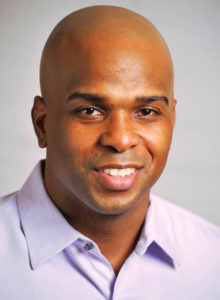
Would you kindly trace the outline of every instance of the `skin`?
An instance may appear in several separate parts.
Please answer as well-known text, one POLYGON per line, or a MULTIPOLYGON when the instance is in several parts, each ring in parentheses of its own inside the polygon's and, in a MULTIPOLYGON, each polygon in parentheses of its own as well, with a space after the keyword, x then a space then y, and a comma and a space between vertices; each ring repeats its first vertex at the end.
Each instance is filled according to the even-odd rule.
POLYGON ((148 20, 132 12, 118 7, 96 6, 80 10, 66 17, 55 27, 46 44, 42 55, 40 76, 42 97, 36 95, 32 112, 33 123, 40 147, 47 149, 44 177, 48 194, 69 222, 78 230, 95 241, 103 254, 108 259, 116 275, 126 259, 134 248, 143 224, 149 204, 149 194, 152 186, 160 176, 165 166, 172 138, 172 134, 175 121, 175 107, 176 101, 173 97, 173 72, 172 63, 168 49, 162 37, 148 20), (120 168, 134 165, 138 170, 135 180, 129 188, 112 189, 101 181, 99 173, 103 166, 120 168))

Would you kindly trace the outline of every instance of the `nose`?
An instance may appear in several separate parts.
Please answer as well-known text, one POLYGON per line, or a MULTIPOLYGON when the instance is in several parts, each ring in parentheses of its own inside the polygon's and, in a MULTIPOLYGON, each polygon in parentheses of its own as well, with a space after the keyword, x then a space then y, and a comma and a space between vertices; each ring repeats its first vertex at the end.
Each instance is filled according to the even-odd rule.
POLYGON ((109 119, 104 128, 104 132, 101 134, 100 138, 100 142, 102 146, 107 147, 115 152, 120 152, 118 153, 124 152, 131 148, 136 147, 139 142, 139 137, 130 123, 131 121, 129 122, 128 118, 125 117, 123 113, 119 113, 109 119))

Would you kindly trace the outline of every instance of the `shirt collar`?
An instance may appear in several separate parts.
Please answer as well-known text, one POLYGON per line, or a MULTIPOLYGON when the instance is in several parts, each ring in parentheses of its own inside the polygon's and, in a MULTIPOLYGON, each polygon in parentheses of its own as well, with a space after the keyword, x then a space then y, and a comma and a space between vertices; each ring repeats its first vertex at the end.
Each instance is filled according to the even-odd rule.
POLYGON ((34 169, 17 195, 17 204, 22 226, 26 239, 30 257, 30 260, 32 268, 36 268, 58 253, 82 236, 82 235, 69 224, 49 197, 46 191, 43 180, 41 168, 41 163, 39 162, 34 169))
MULTIPOLYGON (((135 250, 136 250, 137 254, 142 255, 147 254, 150 247, 153 243, 160 247, 163 252, 172 260, 174 266, 180 267, 179 249, 178 242, 175 229, 173 223, 173 218, 172 214, 167 206, 165 201, 152 194, 150 196, 150 204, 148 210, 146 219, 141 234, 139 241, 135 250)), ((162 254, 161 257, 165 257, 162 254)))

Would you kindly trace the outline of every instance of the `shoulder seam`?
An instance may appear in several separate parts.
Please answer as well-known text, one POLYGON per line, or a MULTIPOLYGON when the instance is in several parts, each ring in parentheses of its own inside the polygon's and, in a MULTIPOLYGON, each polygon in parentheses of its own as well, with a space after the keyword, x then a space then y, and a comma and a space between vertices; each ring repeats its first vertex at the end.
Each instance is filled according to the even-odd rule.
POLYGON ((220 233, 220 228, 219 226, 214 224, 200 216, 193 212, 189 211, 186 209, 166 200, 155 195, 152 195, 156 200, 163 201, 163 202, 168 208, 171 207, 175 213, 182 216, 182 217, 186 217, 192 221, 192 222, 196 223, 200 226, 204 228, 210 228, 210 230, 213 230, 217 232, 218 233, 220 233))

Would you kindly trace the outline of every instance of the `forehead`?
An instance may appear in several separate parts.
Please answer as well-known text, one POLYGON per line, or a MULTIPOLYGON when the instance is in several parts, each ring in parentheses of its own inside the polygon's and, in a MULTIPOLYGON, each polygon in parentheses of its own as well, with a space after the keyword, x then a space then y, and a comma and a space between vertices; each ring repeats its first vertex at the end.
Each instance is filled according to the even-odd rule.
POLYGON ((63 38, 60 44, 56 55, 54 72, 54 76, 59 83, 56 87, 68 93, 72 92, 72 89, 77 89, 85 87, 94 89, 102 87, 113 91, 118 89, 129 91, 141 89, 156 89, 161 90, 166 93, 170 93, 173 83, 171 62, 168 54, 163 44, 156 40, 152 40, 152 37, 145 39, 134 36, 110 36, 106 37, 100 34, 92 37, 77 38, 71 39, 68 37, 63 38))

